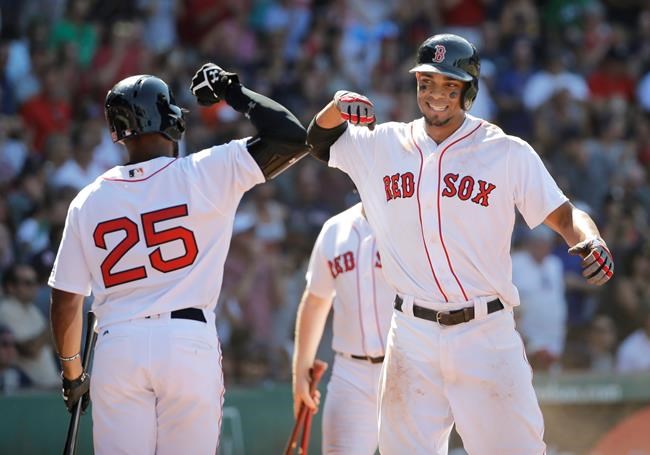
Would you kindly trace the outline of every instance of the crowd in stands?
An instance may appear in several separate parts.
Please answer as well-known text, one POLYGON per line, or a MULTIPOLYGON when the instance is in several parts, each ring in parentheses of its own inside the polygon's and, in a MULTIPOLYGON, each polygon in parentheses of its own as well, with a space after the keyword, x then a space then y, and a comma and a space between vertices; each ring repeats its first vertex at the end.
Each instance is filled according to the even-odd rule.
MULTIPOLYGON (((58 246, 68 205, 78 190, 110 168, 125 161, 125 151, 111 140, 104 120, 103 103, 107 90, 120 79, 133 74, 153 74, 167 81, 175 92, 177 104, 189 108, 188 129, 180 149, 185 154, 255 132, 248 121, 223 103, 207 108, 198 106, 188 89, 192 73, 208 60, 237 73, 246 85, 287 105, 306 125, 339 88, 363 92, 375 103, 378 121, 409 121, 420 116, 415 100, 415 79, 409 72, 418 45, 431 34, 449 31, 464 36, 477 45, 482 57, 480 92, 471 113, 499 125, 505 132, 522 137, 533 146, 567 195, 595 219, 616 260, 616 277, 603 288, 589 286, 581 276, 580 259, 567 254, 563 239, 542 227, 532 231, 518 220, 513 241, 514 278, 523 302, 515 313, 533 368, 543 371, 589 370, 603 372, 650 371, 650 6, 643 0, 439 0, 387 0, 379 2, 351 0, 0 0, 0 337, 0 395, 25 387, 57 387, 58 367, 49 333, 47 280, 58 246)), ((218 312, 218 328, 224 348, 224 368, 229 382, 248 383, 263 379, 288 380, 294 316, 304 285, 304 273, 313 242, 325 220, 354 203, 356 197, 348 177, 307 157, 269 184, 254 188, 244 199, 236 219, 218 312)))

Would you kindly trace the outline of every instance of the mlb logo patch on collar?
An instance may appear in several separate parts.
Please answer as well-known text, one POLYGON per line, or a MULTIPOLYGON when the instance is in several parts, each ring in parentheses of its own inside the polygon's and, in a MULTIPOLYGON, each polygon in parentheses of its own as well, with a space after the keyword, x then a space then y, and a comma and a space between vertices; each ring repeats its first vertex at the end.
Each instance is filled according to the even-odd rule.
POLYGON ((131 169, 128 171, 128 175, 130 178, 141 177, 144 175, 144 169, 140 167, 138 168, 131 169))

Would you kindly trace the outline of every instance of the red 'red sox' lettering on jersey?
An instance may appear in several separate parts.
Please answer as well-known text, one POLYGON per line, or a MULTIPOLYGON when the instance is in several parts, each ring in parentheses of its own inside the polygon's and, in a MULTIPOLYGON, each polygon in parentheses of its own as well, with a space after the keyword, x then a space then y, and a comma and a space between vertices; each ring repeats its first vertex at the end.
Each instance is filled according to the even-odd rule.
POLYGON ((329 267, 333 278, 336 278, 339 274, 353 270, 355 267, 355 261, 354 256, 352 252, 349 251, 335 257, 331 260, 328 260, 329 267))
POLYGON ((407 172, 402 174, 398 173, 391 175, 392 176, 387 175, 383 177, 385 192, 387 201, 398 198, 408 198, 413 196, 415 188, 415 183, 414 174, 411 172, 407 172))
POLYGON ((485 207, 489 206, 489 195, 497 186, 483 180, 478 180, 478 185, 476 194, 473 193, 476 183, 475 179, 471 176, 464 176, 458 181, 460 176, 456 173, 449 173, 444 176, 443 180, 445 184, 445 188, 442 192, 442 196, 447 197, 452 197, 456 196, 463 201, 467 200, 474 194, 474 198, 473 196, 470 201, 485 207))

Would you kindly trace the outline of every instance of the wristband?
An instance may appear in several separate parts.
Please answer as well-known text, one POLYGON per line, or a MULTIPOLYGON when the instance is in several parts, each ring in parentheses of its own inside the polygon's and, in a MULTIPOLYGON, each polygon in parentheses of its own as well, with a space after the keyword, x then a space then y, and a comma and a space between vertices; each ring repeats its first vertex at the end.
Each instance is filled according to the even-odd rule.
POLYGON ((79 352, 74 355, 69 357, 64 357, 59 355, 59 360, 65 362, 73 361, 74 360, 78 358, 80 358, 80 352, 79 352))

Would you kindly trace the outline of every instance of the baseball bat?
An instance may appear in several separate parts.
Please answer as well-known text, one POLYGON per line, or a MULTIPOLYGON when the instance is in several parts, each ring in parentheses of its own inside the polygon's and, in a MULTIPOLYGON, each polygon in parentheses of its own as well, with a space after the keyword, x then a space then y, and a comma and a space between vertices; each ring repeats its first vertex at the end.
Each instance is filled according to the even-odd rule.
MULTIPOLYGON (((311 424, 313 413, 302 403, 300 407, 298 415, 288 442, 284 452, 285 455, 290 455, 297 447, 298 439, 298 435, 302 430, 302 437, 298 453, 302 455, 307 455, 307 450, 309 442, 311 429, 311 424)), ((310 395, 313 396, 322 377, 328 366, 326 362, 316 359, 313 366, 310 370, 310 395)))
MULTIPOLYGON (((71 413, 63 455, 75 455, 76 453, 78 440, 80 419, 81 414, 83 397, 78 400, 71 413)), ((90 360, 97 335, 95 331, 96 318, 93 312, 89 311, 87 315, 86 324, 86 335, 82 361, 83 371, 89 372, 90 360)))

